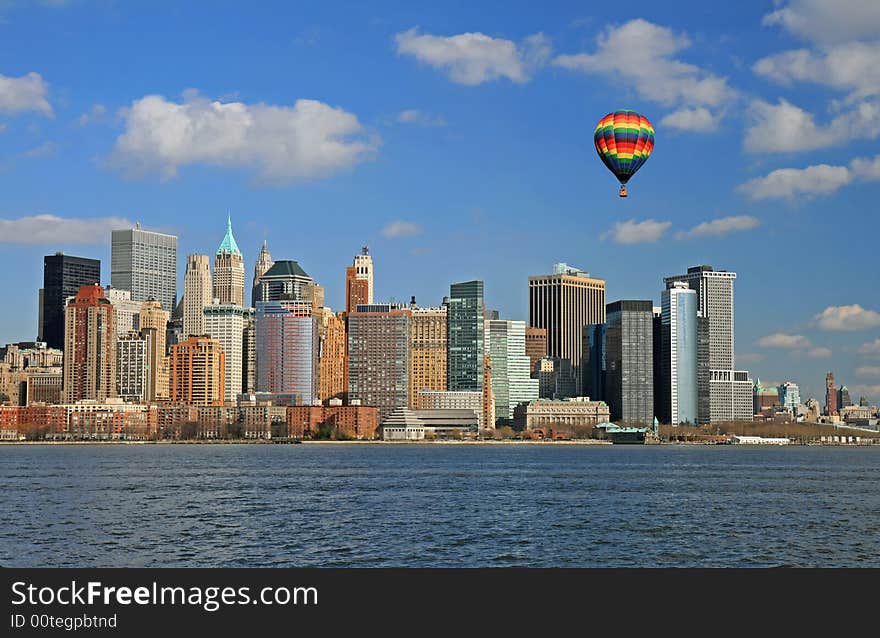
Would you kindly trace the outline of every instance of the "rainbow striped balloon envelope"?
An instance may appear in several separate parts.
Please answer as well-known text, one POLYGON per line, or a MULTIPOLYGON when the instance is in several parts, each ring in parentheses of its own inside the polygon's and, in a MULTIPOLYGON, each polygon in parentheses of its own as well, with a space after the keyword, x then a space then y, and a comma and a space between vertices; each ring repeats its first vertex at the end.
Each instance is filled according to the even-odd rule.
POLYGON ((594 141, 598 155, 605 165, 617 178, 621 185, 621 194, 626 195, 623 187, 647 160, 651 154, 654 147, 654 127, 647 118, 632 110, 619 110, 607 114, 598 123, 595 130, 594 141))

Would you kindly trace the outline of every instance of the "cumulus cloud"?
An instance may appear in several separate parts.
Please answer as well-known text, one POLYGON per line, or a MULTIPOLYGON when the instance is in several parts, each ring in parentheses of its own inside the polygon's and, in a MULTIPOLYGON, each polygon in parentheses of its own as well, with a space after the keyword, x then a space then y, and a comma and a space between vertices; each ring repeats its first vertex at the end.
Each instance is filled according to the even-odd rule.
POLYGON ((502 38, 495 38, 479 32, 471 32, 450 36, 442 36, 420 33, 417 27, 395 35, 397 54, 413 56, 418 60, 444 73, 455 83, 472 86, 499 79, 506 78, 516 83, 524 83, 530 80, 535 70, 546 64, 552 51, 549 41, 542 33, 531 35, 518 44, 514 41, 502 38))
POLYGON ((830 331, 854 331, 868 329, 880 326, 880 313, 866 309, 857 304, 842 306, 829 306, 813 318, 817 328, 830 331))
POLYGON ((158 95, 149 95, 139 99, 122 112, 125 122, 125 131, 116 141, 109 163, 135 175, 158 172, 164 180, 176 177, 180 167, 198 164, 253 169, 265 181, 280 184, 293 183, 323 177, 370 159, 378 148, 379 138, 366 135, 356 115, 315 100, 301 99, 290 106, 211 101, 189 90, 180 104, 158 95))
POLYGON ((81 114, 77 121, 80 126, 86 126, 103 118, 107 111, 106 107, 102 104, 96 103, 87 111, 81 114))
POLYGON ((764 16, 762 22, 766 26, 778 26, 803 39, 818 43, 826 44, 860 39, 880 37, 880 5, 874 0, 789 0, 782 7, 764 16))
POLYGON ((701 223, 687 231, 678 232, 675 239, 686 240, 702 237, 715 236, 723 236, 731 233, 747 231, 760 226, 760 220, 755 217, 746 215, 730 216, 701 223))
POLYGON ((382 230, 382 234, 385 238, 390 239, 412 236, 422 233, 422 228, 417 223, 401 220, 397 220, 386 225, 382 230))
POLYGON ((874 385, 858 384, 850 387, 851 395, 864 396, 870 400, 880 398, 880 384, 874 385))
POLYGON ((832 357, 832 349, 825 347, 815 347, 807 351, 807 357, 815 359, 826 359, 832 357))
POLYGON ((855 372, 857 376, 862 377, 880 377, 880 366, 862 366, 857 368, 855 372))
POLYGON ((15 219, 0 219, 0 242, 4 243, 65 245, 78 244, 97 244, 107 242, 110 232, 115 229, 132 227, 134 223, 122 217, 67 218, 49 214, 39 214, 15 219))
POLYGON ((800 169, 787 168, 774 170, 766 176, 752 179, 737 188, 749 195, 754 200, 771 199, 776 198, 793 199, 799 195, 814 196, 831 194, 851 182, 852 177, 847 167, 822 164, 800 169))
POLYGON ((408 109, 400 112, 396 118, 397 122, 403 124, 413 124, 428 127, 439 127, 444 126, 448 123, 442 115, 435 115, 416 109, 408 109))
POLYGON ((799 349, 810 348, 812 344, 809 339, 801 335, 794 335, 783 333, 775 333, 759 339, 757 343, 760 347, 790 349, 799 349))
POLYGON ((806 82, 824 86, 849 93, 851 99, 875 95, 880 91, 880 69, 875 61, 880 57, 880 42, 862 42, 855 41, 817 50, 805 49, 789 50, 760 59, 753 66, 753 72, 779 84, 788 85, 794 82, 806 82))
POLYGON ((763 360, 764 356, 758 353, 735 353, 735 359, 737 364, 748 364, 757 363, 763 360))
POLYGON ((20 77, 10 77, 0 74, 0 113, 7 113, 12 114, 29 111, 34 111, 50 117, 54 114, 48 100, 48 85, 39 73, 32 72, 20 77))
POLYGON ((858 350, 859 354, 868 355, 880 355, 880 337, 872 341, 868 342, 861 345, 858 350))
POLYGON ((636 19, 619 26, 608 28, 598 36, 596 52, 557 56, 553 61, 554 66, 585 73, 604 75, 634 90, 639 97, 670 107, 680 108, 666 117, 663 123, 680 128, 686 126, 691 130, 711 131, 717 126, 717 112, 736 92, 728 84, 726 78, 715 75, 695 65, 681 61, 675 56, 690 47, 690 41, 685 34, 676 34, 670 29, 642 19, 636 19), (714 114, 709 108, 717 109, 714 114))
POLYGON ((671 222, 665 221, 656 221, 652 218, 641 222, 631 220, 616 223, 613 228, 599 236, 602 240, 611 239, 616 243, 623 244, 629 244, 650 243, 658 241, 671 225, 671 222))

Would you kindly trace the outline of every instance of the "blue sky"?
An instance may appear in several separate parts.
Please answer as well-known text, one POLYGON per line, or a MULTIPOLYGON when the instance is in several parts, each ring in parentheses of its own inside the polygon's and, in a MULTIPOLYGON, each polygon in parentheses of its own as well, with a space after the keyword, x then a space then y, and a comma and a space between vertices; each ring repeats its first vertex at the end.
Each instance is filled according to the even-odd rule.
POLYGON ((768 381, 796 380, 808 395, 820 393, 827 369, 858 394, 880 401, 880 304, 878 300, 877 203, 880 186, 880 4, 871 0, 785 0, 775 3, 629 2, 626 15, 583 2, 490 2, 206 3, 0 0, 0 278, 8 309, 0 319, 0 342, 34 338, 43 255, 58 251, 101 258, 105 283, 109 278, 109 230, 133 221, 180 236, 180 255, 216 250, 229 212, 250 271, 264 237, 274 258, 296 259, 326 290, 328 304, 342 306, 344 268, 363 243, 374 254, 377 298, 437 303, 453 281, 484 278, 488 305, 509 318, 527 319, 527 276, 549 272, 555 261, 571 262, 607 280, 608 300, 659 297, 663 277, 703 262, 736 272, 736 348, 739 366, 768 381), (630 198, 619 200, 615 181, 595 155, 591 137, 597 119, 616 108, 634 108, 651 119, 657 131, 655 153, 630 184, 630 198))

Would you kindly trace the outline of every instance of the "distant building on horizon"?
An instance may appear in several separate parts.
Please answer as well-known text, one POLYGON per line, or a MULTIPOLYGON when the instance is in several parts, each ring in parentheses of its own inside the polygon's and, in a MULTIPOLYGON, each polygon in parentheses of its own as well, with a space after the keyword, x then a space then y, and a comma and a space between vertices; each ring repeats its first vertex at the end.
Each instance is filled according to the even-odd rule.
POLYGON ((115 288, 131 291, 132 300, 142 302, 153 298, 160 302, 163 309, 170 312, 174 310, 177 299, 177 244, 178 240, 176 236, 145 230, 138 223, 134 229, 112 230, 111 249, 111 285, 115 288))
POLYGON ((483 385, 484 345, 484 317, 485 309, 483 280, 474 280, 451 284, 447 310, 448 349, 447 364, 448 375, 447 390, 481 390, 483 385))
POLYGON ((258 286, 260 278, 271 268, 274 263, 267 246, 267 240, 263 241, 254 269, 254 276, 252 284, 251 306, 255 307, 259 292, 258 286))
POLYGON ((77 295, 81 286, 100 284, 101 278, 101 269, 100 260, 69 255, 59 252, 44 257, 43 276, 43 286, 40 297, 40 327, 38 332, 41 340, 51 348, 63 348, 65 337, 65 310, 68 299, 77 295))
POLYGON ((838 401, 838 395, 833 373, 829 371, 826 375, 826 387, 825 410, 825 416, 831 416, 839 414, 838 401))
POLYGON ((219 300, 219 304, 224 305, 244 306, 245 290, 245 273, 244 260, 235 240, 232 230, 231 217, 228 217, 225 235, 214 256, 213 290, 212 297, 219 300))

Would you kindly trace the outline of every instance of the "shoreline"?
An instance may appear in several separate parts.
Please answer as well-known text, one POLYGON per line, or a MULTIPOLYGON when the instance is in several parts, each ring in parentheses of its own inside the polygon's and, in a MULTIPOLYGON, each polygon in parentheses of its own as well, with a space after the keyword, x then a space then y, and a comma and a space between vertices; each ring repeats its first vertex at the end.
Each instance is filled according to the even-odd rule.
MULTIPOLYGON (((594 439, 572 440, 453 440, 431 441, 333 440, 301 440, 300 444, 311 445, 405 445, 433 446, 438 445, 504 445, 519 446, 523 445, 625 447, 682 446, 691 447, 695 446, 746 447, 770 447, 774 448, 797 447, 880 447, 880 443, 863 442, 859 443, 822 442, 808 443, 793 442, 783 445, 754 444, 750 443, 734 444, 724 444, 701 442, 663 441, 657 443, 641 444, 615 444, 610 441, 594 439)), ((236 439, 234 440, 159 440, 155 441, 101 440, 92 441, 82 440, 54 441, 0 441, 0 446, 68 446, 173 445, 294 445, 289 441, 236 439)))

